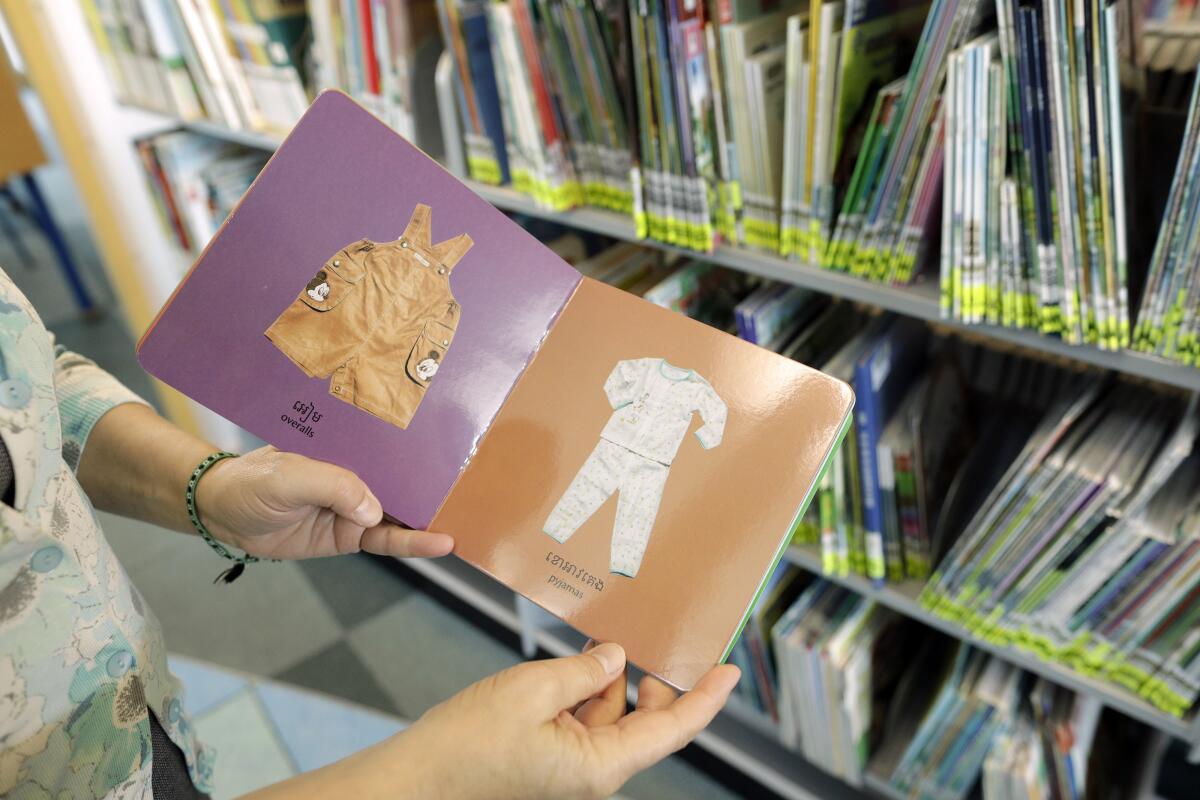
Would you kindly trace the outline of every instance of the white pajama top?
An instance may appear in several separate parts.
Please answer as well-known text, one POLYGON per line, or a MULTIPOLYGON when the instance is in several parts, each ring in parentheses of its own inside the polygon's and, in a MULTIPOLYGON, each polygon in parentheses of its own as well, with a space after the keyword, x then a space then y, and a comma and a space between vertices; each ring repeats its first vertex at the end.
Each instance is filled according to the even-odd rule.
POLYGON ((673 366, 660 357, 619 361, 605 382, 604 389, 614 411, 601 433, 602 438, 649 459, 667 465, 671 463, 691 423, 693 413, 699 413, 704 423, 695 433, 704 449, 716 447, 722 440, 727 413, 727 407, 706 380, 693 371, 673 366))

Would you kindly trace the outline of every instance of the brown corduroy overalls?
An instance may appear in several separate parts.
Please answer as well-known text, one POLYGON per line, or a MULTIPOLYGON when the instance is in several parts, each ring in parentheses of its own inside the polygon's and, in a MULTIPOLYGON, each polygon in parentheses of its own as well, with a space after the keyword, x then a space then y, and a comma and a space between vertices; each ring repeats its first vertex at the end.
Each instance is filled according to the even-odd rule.
POLYGON ((400 240, 384 244, 360 239, 332 255, 300 294, 264 333, 277 348, 311 377, 331 377, 330 394, 403 429, 410 423, 432 379, 440 368, 457 327, 461 311, 449 288, 450 271, 473 244, 465 233, 433 246, 430 241, 430 207, 418 204, 400 240))

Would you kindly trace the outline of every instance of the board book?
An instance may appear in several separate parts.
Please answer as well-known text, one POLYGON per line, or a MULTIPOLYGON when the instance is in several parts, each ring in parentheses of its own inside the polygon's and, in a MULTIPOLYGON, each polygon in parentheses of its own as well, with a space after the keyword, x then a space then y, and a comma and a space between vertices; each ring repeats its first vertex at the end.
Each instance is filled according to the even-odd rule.
POLYGON ((684 690, 728 655, 756 599, 781 556, 851 418, 853 392, 840 380, 583 276, 431 159, 341 93, 325 92, 312 104, 214 237, 137 346, 146 371, 268 443, 353 470, 371 487, 390 518, 413 528, 449 533, 455 538, 455 554, 596 640, 618 642, 637 666, 684 690))

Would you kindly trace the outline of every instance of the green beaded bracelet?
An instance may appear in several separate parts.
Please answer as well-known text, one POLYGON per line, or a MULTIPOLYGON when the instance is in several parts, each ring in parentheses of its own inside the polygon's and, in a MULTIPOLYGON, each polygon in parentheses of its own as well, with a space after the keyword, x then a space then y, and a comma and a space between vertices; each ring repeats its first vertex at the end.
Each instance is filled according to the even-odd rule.
POLYGON ((217 554, 226 559, 235 562, 233 566, 219 574, 213 583, 222 582, 231 583, 243 573, 246 565, 258 562, 260 558, 247 554, 237 555, 214 537, 207 529, 200 519, 196 504, 196 491, 199 481, 210 468, 220 461, 228 458, 237 457, 235 453, 219 451, 208 456, 193 470, 188 481, 185 492, 186 507, 189 518, 197 532, 203 539, 217 554))

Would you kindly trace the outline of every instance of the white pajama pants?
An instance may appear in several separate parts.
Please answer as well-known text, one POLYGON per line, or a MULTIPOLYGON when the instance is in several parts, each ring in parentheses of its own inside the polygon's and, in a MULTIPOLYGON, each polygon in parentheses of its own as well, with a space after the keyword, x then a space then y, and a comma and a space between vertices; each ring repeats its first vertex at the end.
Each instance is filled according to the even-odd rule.
POLYGON ((601 438, 552 511, 542 530, 560 543, 566 541, 615 491, 619 494, 611 546, 610 571, 633 578, 639 570, 659 506, 670 467, 601 438))

